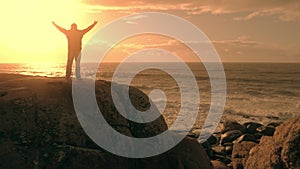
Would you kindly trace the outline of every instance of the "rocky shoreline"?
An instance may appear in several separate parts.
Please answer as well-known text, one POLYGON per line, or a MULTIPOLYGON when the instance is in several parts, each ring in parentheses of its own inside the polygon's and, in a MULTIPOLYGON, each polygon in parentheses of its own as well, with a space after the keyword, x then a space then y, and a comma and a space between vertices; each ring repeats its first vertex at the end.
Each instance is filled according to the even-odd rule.
MULTIPOLYGON (((0 81, 0 168, 7 169, 21 168, 28 169, 94 169, 163 169, 222 169, 231 168, 238 169, 242 168, 251 169, 272 169, 299 168, 300 117, 291 119, 281 124, 277 123, 271 123, 267 125, 252 122, 244 124, 232 121, 224 122, 221 131, 215 133, 205 142, 201 144, 195 139, 195 135, 190 135, 172 149, 158 156, 144 159, 136 159, 121 157, 107 152, 93 142, 85 133, 79 123, 73 108, 71 82, 61 78, 32 77, 19 75, 1 74, 0 81)), ((98 104, 105 119, 114 129, 123 134, 132 137, 150 137, 167 130, 167 126, 162 116, 152 122, 145 124, 135 123, 124 118, 115 108, 111 98, 110 82, 104 81, 96 81, 96 95, 98 104)), ((130 97, 134 106, 141 111, 145 110, 150 106, 148 97, 138 89, 130 87, 130 97)))
POLYGON ((300 115, 299 117, 288 120, 282 123, 275 122, 264 125, 254 122, 248 122, 241 124, 235 121, 226 121, 222 124, 220 132, 216 132, 206 141, 202 144, 213 164, 216 169, 291 169, 300 168, 300 115))

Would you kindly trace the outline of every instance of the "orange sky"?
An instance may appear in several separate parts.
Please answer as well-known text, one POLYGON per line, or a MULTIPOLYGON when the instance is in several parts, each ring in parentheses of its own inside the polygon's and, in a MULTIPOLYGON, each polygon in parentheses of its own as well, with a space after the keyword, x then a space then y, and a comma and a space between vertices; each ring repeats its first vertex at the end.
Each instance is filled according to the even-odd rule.
MULTIPOLYGON (((53 21, 65 28, 69 28, 71 23, 76 22, 79 28, 84 28, 91 24, 95 20, 99 20, 98 25, 84 37, 83 44, 85 44, 93 34, 103 26, 111 21, 120 17, 135 13, 151 11, 169 13, 185 18, 194 24, 204 32, 213 42, 223 62, 300 62, 300 1, 294 0, 286 1, 278 0, 260 1, 262 0, 224 1, 218 0, 214 1, 202 0, 204 1, 194 0, 183 1, 175 0, 171 1, 153 0, 125 1, 118 0, 114 1, 108 0, 28 0, 24 1, 16 0, 0 0, 0 19, 1 23, 0 32, 0 63, 41 62, 65 62, 67 42, 65 36, 58 31, 52 26, 51 21, 53 21)), ((134 37, 124 41, 116 46, 106 57, 106 61, 118 61, 135 51, 149 47, 158 47, 166 49, 182 57, 187 61, 195 61, 196 58, 188 48, 173 39, 156 35, 144 35, 140 37, 134 37)))

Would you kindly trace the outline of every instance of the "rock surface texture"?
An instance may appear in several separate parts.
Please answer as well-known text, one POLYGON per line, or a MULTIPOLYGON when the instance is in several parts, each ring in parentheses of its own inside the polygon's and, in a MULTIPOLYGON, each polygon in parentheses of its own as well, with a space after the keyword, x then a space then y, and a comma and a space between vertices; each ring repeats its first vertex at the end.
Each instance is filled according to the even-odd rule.
POLYGON ((285 122, 277 127, 273 137, 265 136, 262 137, 259 144, 254 147, 250 152, 246 165, 245 169, 299 169, 300 167, 300 115, 299 117, 291 119, 285 122))

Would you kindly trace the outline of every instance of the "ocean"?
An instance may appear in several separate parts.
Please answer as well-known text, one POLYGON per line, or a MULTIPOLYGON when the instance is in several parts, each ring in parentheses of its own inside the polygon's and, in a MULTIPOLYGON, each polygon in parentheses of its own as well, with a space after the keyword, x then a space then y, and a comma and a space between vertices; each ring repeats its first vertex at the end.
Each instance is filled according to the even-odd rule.
MULTIPOLYGON (((230 120, 235 120, 241 123, 253 121, 265 124, 276 121, 280 121, 300 115, 300 63, 223 63, 227 85, 227 94, 225 107, 221 121, 230 120)), ((180 92, 184 92, 184 89, 180 90, 175 80, 167 73, 157 69, 147 69, 136 74, 132 80, 131 85, 136 87, 148 94, 155 89, 159 89, 164 91, 167 100, 167 104, 163 114, 169 127, 176 120, 181 104, 181 97, 180 92)), ((200 107, 198 116, 194 125, 193 129, 200 129, 205 120, 211 103, 211 86, 209 81, 209 77, 205 68, 202 63, 189 63, 187 64, 192 71, 197 82, 200 94, 200 107)), ((65 64, 0 64, 0 73, 12 73, 37 76, 58 77, 64 77, 65 73, 65 64)), ((91 78, 97 69, 97 71, 96 79, 105 80, 111 81, 118 63, 103 63, 97 68, 97 64, 91 63, 82 63, 81 68, 84 73, 84 77, 91 78)), ((129 69, 138 65, 142 67, 147 67, 149 63, 128 63, 128 71, 122 71, 120 75, 126 77, 134 73, 129 69)), ((154 63, 163 66, 167 65, 175 70, 173 72, 180 72, 180 67, 175 63, 154 63)), ((192 100, 185 100, 186 104, 192 100)), ((190 86, 184 86, 187 90, 190 86)), ((186 75, 182 74, 183 79, 186 75)))

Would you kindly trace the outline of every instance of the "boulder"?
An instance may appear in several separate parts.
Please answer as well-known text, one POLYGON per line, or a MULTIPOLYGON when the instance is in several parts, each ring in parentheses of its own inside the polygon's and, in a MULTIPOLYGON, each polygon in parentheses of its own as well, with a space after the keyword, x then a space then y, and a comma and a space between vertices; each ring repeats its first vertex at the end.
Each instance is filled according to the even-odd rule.
POLYGON ((275 128, 281 124, 282 123, 276 122, 270 122, 272 123, 268 123, 267 126, 271 126, 275 127, 275 128))
MULTIPOLYGON (((85 133, 77 118, 74 108, 72 97, 72 83, 63 78, 56 78, 36 77, 16 75, 5 75, 1 76, 1 83, 0 90, 8 93, 0 98, 0 168, 35 168, 56 169, 77 168, 118 169, 141 168, 162 168, 160 164, 166 164, 164 168, 180 168, 187 166, 192 169, 212 168, 210 161, 201 145, 195 140, 185 139, 172 149, 156 158, 142 160, 142 159, 127 158, 118 156, 104 150, 92 141, 85 133)), ((127 119, 120 114, 113 103, 111 95, 111 83, 106 81, 96 81, 95 86, 96 100, 103 116, 109 125, 119 132, 130 137, 150 137, 161 133, 168 129, 162 115, 150 123, 135 123, 127 119)), ((144 111, 148 109, 150 105, 150 100, 144 93, 134 87, 130 87, 130 98, 134 108, 144 111)), ((123 92, 115 92, 119 98, 123 97, 123 92)), ((114 140, 118 145, 127 146, 118 140, 114 140)), ((128 112, 126 105, 121 105, 128 112)), ((119 89, 125 86, 118 85, 119 89)))
POLYGON ((246 130, 245 132, 248 133, 252 134, 257 133, 257 130, 256 129, 261 126, 262 126, 262 124, 254 122, 249 122, 242 124, 245 126, 246 130))
POLYGON ((235 144, 236 143, 240 143, 244 141, 249 141, 256 142, 256 139, 253 135, 249 134, 244 134, 232 142, 235 144))
POLYGON ((215 154, 222 155, 226 155, 226 151, 224 146, 220 145, 215 145, 217 146, 212 146, 212 150, 213 150, 215 154))
POLYGON ((238 130, 242 132, 243 134, 246 130, 245 126, 244 126, 239 123, 235 121, 226 121, 222 123, 221 128, 221 133, 224 133, 228 131, 234 130, 238 130))
POLYGON ((220 140, 221 145, 224 145, 225 143, 232 142, 243 134, 242 133, 240 130, 230 130, 232 131, 228 131, 221 135, 221 142, 220 140))
POLYGON ((256 145, 256 143, 247 141, 245 141, 240 143, 235 143, 233 147, 232 156, 232 160, 233 168, 236 169, 243 169, 245 167, 249 154, 250 149, 256 145))
POLYGON ((288 120, 277 127, 273 137, 267 136, 263 136, 260 141, 260 143, 251 149, 246 165, 245 169, 262 169, 266 168, 271 169, 279 169, 300 168, 300 125, 299 120, 300 122, 300 116, 293 118, 288 120))
POLYGON ((191 137, 186 137, 185 139, 176 146, 174 148, 167 152, 157 156, 139 160, 139 166, 137 166, 137 168, 148 169, 213 169, 213 166, 205 151, 202 146, 198 143, 197 139, 189 138, 191 137))
POLYGON ((271 126, 261 126, 256 129, 256 130, 263 135, 268 136, 273 136, 273 135, 275 131, 275 127, 271 126))
POLYGON ((225 165, 227 164, 221 163, 223 162, 216 160, 212 160, 214 161, 211 161, 214 167, 214 169, 231 169, 225 165))

